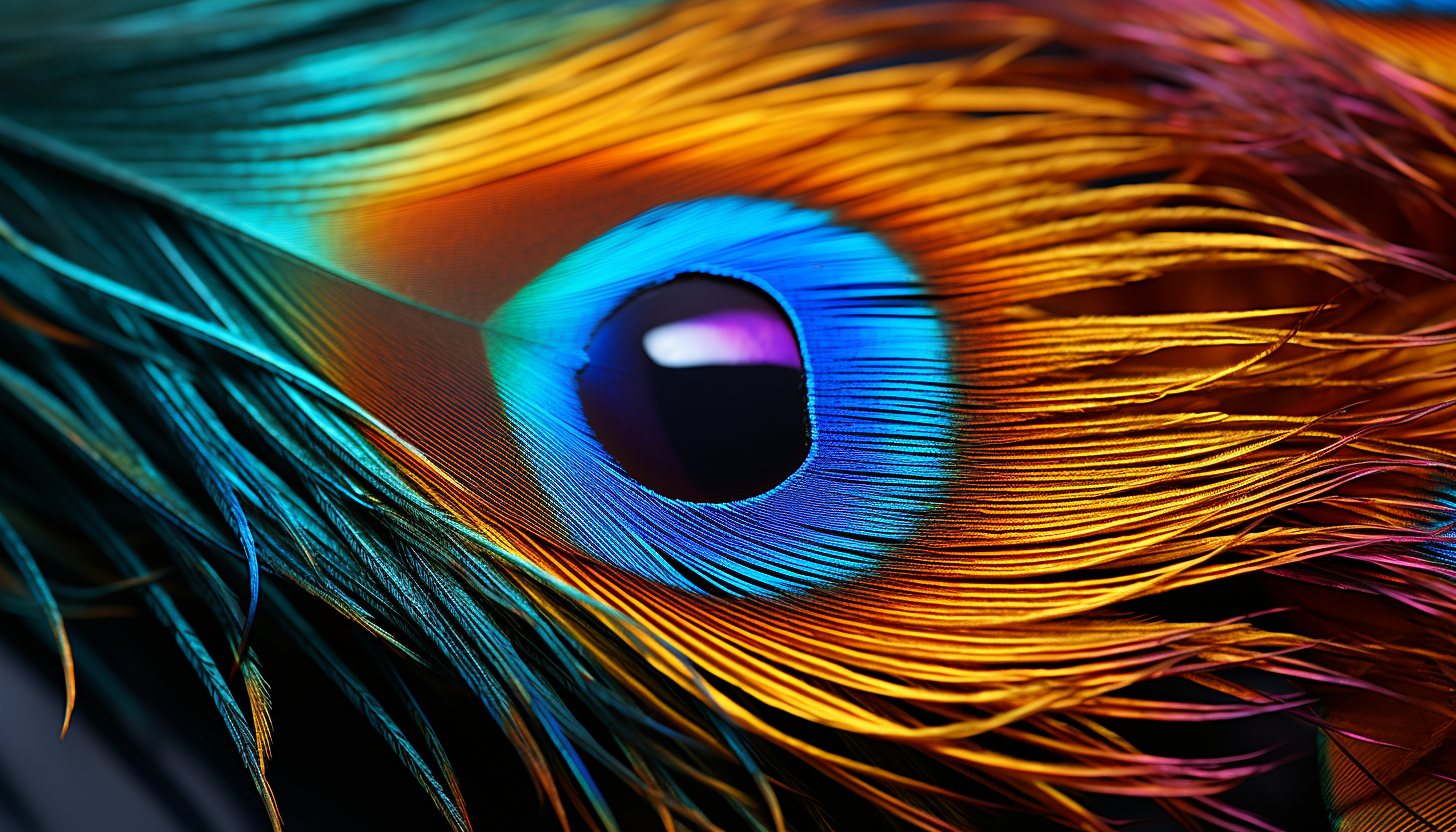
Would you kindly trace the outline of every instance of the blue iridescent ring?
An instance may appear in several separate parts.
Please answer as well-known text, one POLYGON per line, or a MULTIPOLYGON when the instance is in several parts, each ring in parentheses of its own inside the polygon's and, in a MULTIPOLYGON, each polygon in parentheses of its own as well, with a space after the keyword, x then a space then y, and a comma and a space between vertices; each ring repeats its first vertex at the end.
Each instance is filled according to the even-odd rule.
POLYGON ((796 592, 862 575, 912 540, 940 501, 953 471, 953 371, 948 338, 918 276, 873 234, 834 225, 829 214, 775 201, 722 197, 661 206, 622 224, 564 258, 519 292, 484 324, 486 352, 514 438, 532 466, 562 531, 581 551, 641 576, 684 589, 747 597, 796 592), (587 361, 587 347, 598 324, 636 293, 685 273, 713 274, 749 282, 780 302, 796 329, 803 356, 812 434, 809 454, 798 470, 766 493, 728 503, 696 503, 664 497, 633 480, 607 453, 589 428, 577 393, 576 377, 587 361))

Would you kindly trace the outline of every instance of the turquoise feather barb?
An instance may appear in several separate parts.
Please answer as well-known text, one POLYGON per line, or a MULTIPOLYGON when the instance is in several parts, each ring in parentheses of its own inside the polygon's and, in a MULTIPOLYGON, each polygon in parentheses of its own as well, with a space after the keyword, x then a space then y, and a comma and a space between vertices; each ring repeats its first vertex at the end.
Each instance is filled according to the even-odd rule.
POLYGON ((1456 24, 1430 3, 1399 13, 1272 0, 876 3, 740 0, 671 3, 409 0, 110 0, 101 4, 17 3, 0 15, 0 550, 0 601, 59 649, 67 715, 88 707, 88 644, 74 619, 144 606, 170 634, 225 726, 276 830, 285 820, 268 773, 282 742, 261 654, 297 649, 338 688, 456 831, 472 828, 451 752, 472 740, 443 730, 429 690, 444 685, 500 730, 560 827, 770 830, 852 828, 1113 830, 1139 818, 1185 829, 1431 830, 1456 819, 1452 526, 1456 215, 1456 24), (1306 794, 1260 799, 1256 787, 1292 771, 1306 794))

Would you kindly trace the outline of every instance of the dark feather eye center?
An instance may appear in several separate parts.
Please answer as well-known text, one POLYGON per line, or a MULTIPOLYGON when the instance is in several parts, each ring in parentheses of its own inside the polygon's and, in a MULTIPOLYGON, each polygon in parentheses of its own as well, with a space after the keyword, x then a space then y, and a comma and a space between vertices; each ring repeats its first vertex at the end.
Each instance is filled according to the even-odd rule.
POLYGON ((589 362, 579 375, 579 393, 586 420, 603 447, 632 478, 663 496, 699 502, 729 502, 764 493, 784 481, 805 461, 809 448, 809 418, 802 358, 791 321, 772 297, 746 282, 708 275, 685 274, 629 299, 601 324, 588 347, 589 362))

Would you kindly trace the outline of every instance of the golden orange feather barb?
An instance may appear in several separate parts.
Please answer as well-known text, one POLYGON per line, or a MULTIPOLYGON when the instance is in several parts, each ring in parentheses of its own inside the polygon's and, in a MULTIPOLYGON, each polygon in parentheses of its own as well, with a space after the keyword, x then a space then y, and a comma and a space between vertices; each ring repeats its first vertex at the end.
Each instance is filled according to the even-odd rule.
POLYGON ((93 650, 73 623, 102 592, 140 599, 172 635, 222 717, 275 826, 273 698, 257 653, 298 648, 358 707, 454 830, 470 829, 462 779, 445 753, 474 740, 434 728, 415 691, 445 681, 504 731, 560 826, 634 830, 630 803, 666 829, 1123 829, 1456 829, 1456 18, 1433 8, 1380 13, 1280 0, 1043 0, 879 5, 821 0, 461 3, 450 0, 109 0, 96 4, 23 2, 0 13, 0 481, 0 598, 60 648, 70 709, 93 650), (1291 766, 1309 782, 1261 796, 1255 786, 1291 766))

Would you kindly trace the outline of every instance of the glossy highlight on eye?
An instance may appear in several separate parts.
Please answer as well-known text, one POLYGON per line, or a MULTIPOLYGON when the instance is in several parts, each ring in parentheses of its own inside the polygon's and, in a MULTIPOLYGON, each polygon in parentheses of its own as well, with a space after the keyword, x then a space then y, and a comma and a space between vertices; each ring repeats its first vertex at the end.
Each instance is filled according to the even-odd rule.
POLYGON ((802 361, 791 330, 781 316, 753 309, 730 309, 656 327, 643 335, 643 348, 654 363, 661 367, 684 368, 707 366, 773 365, 802 370, 802 361))

